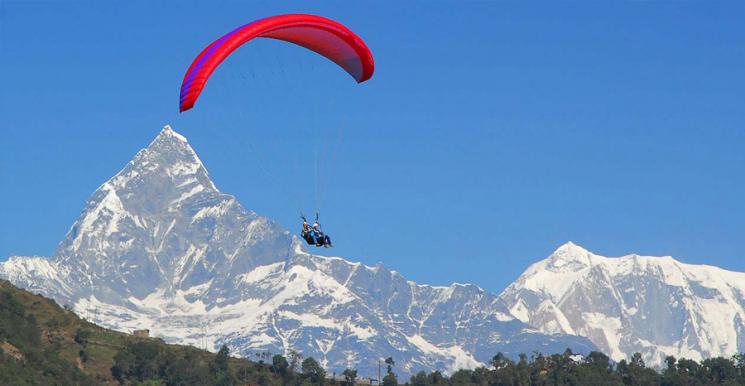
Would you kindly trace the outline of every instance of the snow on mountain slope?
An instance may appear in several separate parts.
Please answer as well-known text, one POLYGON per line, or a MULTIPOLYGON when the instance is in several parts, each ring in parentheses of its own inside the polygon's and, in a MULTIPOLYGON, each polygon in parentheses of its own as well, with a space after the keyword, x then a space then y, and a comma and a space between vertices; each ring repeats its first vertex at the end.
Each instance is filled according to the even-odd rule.
POLYGON ((666 355, 696 359, 722 355, 728 356, 745 350, 745 273, 733 272, 710 266, 685 264, 668 257, 658 257, 631 255, 615 258, 599 256, 568 242, 546 259, 532 265, 500 295, 515 317, 547 333, 568 333, 587 337, 615 360, 625 359, 635 352, 641 352, 648 363, 661 364, 666 355))
POLYGON ((366 376, 377 372, 377 359, 393 356, 402 375, 421 369, 449 370, 486 362, 499 351, 512 355, 531 351, 560 352, 567 347, 583 353, 595 348, 587 339, 575 336, 544 334, 515 319, 499 298, 471 285, 436 287, 416 284, 382 266, 370 267, 335 257, 323 257, 309 253, 297 239, 273 221, 245 209, 233 196, 220 192, 209 178, 208 172, 186 139, 166 126, 149 146, 139 152, 122 170, 95 191, 51 259, 15 257, 0 265, 0 276, 73 306, 80 314, 104 326, 124 331, 145 328, 170 342, 203 345, 214 351, 225 342, 235 352, 247 356, 257 352, 287 353, 291 349, 316 358, 332 372, 355 366, 366 376))
POLYGON ((43 292, 58 299, 65 298, 71 294, 72 289, 64 280, 65 268, 44 257, 11 256, 7 261, 0 263, 0 277, 5 278, 19 286, 35 292, 43 292))

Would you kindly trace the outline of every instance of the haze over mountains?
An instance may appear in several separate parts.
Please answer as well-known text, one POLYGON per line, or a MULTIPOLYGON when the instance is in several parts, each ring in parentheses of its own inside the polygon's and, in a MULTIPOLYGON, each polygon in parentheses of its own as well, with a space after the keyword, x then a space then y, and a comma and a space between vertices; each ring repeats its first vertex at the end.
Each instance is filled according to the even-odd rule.
POLYGON ((219 191, 186 139, 166 126, 152 143, 94 192, 52 258, 15 256, 0 265, 0 275, 19 286, 50 296, 100 325, 124 331, 145 327, 168 341, 217 348, 224 343, 243 356, 265 351, 285 354, 293 349, 316 358, 332 372, 353 366, 366 375, 377 373, 377 359, 394 356, 399 372, 406 374, 419 370, 450 370, 487 363, 495 353, 563 352, 567 347, 578 353, 598 348, 619 361, 638 350, 654 363, 669 354, 691 357, 729 354, 745 350, 745 275, 711 267, 680 264, 671 258, 629 256, 615 259, 599 257, 569 242, 546 259, 533 265, 499 297, 475 286, 456 284, 444 288, 417 284, 380 265, 371 267, 340 258, 315 255, 279 224, 244 208, 234 197, 219 191))

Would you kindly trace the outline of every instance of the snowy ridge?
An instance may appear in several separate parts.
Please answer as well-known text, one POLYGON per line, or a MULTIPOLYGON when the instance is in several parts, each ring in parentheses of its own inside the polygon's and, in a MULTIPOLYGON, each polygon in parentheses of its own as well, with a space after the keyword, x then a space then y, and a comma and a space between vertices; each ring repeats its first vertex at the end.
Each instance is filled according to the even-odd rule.
POLYGON ((513 316, 548 333, 567 333, 585 336, 616 360, 626 359, 634 352, 641 352, 648 363, 661 364, 666 355, 696 359, 721 355, 728 356, 745 349, 745 273, 731 272, 712 266, 685 264, 668 257, 639 256, 635 254, 614 258, 596 255, 572 243, 567 243, 559 248, 549 257, 531 266, 499 296, 509 305, 513 316))
POLYGON ((72 289, 64 280, 65 269, 46 258, 35 256, 31 257, 27 256, 11 256, 7 261, 0 263, 0 277, 7 279, 17 285, 32 291, 43 292, 52 296, 59 297, 63 297, 71 293, 72 289))
POLYGON ((17 257, 0 264, 0 275, 18 285, 55 298, 59 303, 72 305, 79 314, 101 325, 123 331, 145 328, 168 341, 196 345, 206 342, 212 351, 225 343, 236 353, 247 356, 257 352, 286 353, 293 349, 318 359, 329 371, 341 372, 349 366, 358 368, 363 375, 376 374, 378 358, 395 357, 398 371, 403 376, 421 369, 447 371, 486 363, 498 350, 513 356, 539 348, 547 352, 562 352, 567 346, 580 353, 596 348, 586 339, 574 336, 544 334, 513 317, 499 298, 473 285, 456 284, 446 287, 432 287, 411 282, 380 264, 372 267, 338 258, 310 254, 299 240, 275 222, 246 209, 233 197, 216 189, 203 164, 186 139, 167 125, 147 148, 140 150, 125 167, 93 193, 84 208, 51 259, 17 257))

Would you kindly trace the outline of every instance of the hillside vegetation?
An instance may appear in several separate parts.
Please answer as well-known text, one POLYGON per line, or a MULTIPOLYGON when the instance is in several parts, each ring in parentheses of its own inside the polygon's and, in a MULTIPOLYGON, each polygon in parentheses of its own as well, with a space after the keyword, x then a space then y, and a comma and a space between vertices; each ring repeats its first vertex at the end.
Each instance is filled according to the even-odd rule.
MULTIPOLYGON (((105 329, 81 319, 74 313, 57 305, 54 301, 17 288, 6 281, 0 279, 0 385, 220 385, 305 386, 370 384, 369 380, 359 381, 356 370, 348 369, 336 379, 331 379, 317 361, 294 352, 286 358, 280 355, 261 355, 258 362, 230 357, 226 346, 215 354, 188 346, 170 345, 157 338, 142 338, 105 329)), ((417 373, 404 383, 417 386, 459 386, 474 385, 485 386, 582 385, 663 385, 668 386, 745 385, 745 355, 736 355, 732 358, 711 358, 699 362, 668 357, 666 367, 661 373, 646 367, 637 353, 630 360, 614 364, 605 354, 594 352, 580 360, 568 350, 564 353, 547 356, 535 352, 531 357, 521 355, 519 361, 512 361, 499 353, 494 356, 490 368, 483 367, 472 370, 460 370, 448 377, 438 371, 417 373)), ((385 360, 386 374, 381 381, 382 386, 394 386, 405 381, 396 378, 394 358, 385 360)))
POLYGON ((230 358, 226 348, 217 354, 187 346, 165 344, 162 340, 155 338, 138 338, 128 334, 108 330, 79 318, 74 312, 62 308, 52 300, 17 288, 8 282, 0 279, 0 385, 116 385, 120 384, 175 385, 230 385, 246 383, 251 384, 281 384, 280 375, 270 371, 270 366, 242 359, 230 358))

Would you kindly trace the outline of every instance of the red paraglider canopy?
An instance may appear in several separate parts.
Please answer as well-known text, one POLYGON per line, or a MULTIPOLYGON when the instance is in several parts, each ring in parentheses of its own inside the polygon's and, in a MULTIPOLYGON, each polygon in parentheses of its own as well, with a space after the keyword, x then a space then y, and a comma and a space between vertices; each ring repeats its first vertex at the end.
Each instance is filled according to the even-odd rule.
POLYGON ((181 87, 180 102, 180 113, 192 108, 210 76, 221 62, 236 49, 252 39, 259 37, 282 40, 299 45, 320 54, 333 61, 347 72, 359 83, 369 80, 374 71, 374 61, 370 51, 362 39, 342 24, 324 17, 306 14, 288 14, 264 18, 242 26, 221 37, 206 47, 194 60, 185 74, 181 87))

